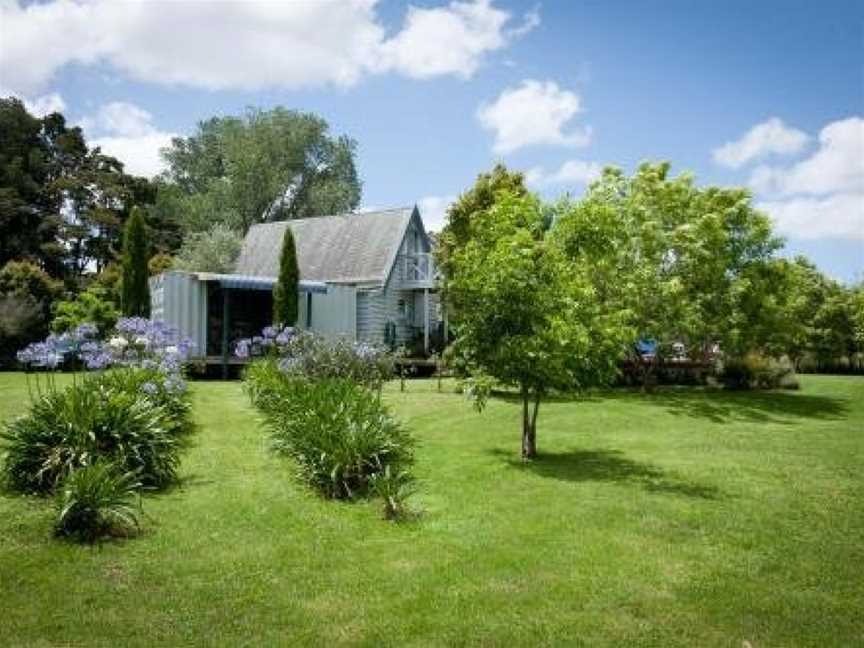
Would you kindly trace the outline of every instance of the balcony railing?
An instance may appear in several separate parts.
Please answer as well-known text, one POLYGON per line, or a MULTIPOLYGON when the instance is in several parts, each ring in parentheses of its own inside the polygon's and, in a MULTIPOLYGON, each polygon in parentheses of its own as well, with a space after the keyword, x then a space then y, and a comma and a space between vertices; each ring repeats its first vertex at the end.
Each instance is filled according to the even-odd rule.
POLYGON ((399 256, 399 265, 401 272, 401 278, 404 284, 409 287, 428 288, 435 287, 436 271, 433 255, 429 253, 416 253, 414 254, 404 254, 399 256))

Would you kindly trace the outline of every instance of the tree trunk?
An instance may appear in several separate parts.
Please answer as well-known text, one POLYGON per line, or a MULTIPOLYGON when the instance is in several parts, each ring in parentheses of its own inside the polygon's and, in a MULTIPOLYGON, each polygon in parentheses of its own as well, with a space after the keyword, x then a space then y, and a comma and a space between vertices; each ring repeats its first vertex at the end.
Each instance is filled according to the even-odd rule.
POLYGON ((529 412, 530 391, 524 386, 522 390, 523 412, 523 418, 522 441, 521 455, 523 460, 529 460, 535 458, 537 454, 536 445, 536 423, 539 407, 540 395, 535 393, 533 412, 529 412))

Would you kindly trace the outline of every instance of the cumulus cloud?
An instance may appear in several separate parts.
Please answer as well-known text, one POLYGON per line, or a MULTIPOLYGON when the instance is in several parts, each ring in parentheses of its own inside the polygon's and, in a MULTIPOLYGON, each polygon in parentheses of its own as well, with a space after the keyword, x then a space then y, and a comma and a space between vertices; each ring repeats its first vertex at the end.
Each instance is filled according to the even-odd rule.
POLYGON ((557 170, 547 173, 543 167, 533 167, 525 173, 526 183, 535 186, 572 184, 577 185, 588 185, 602 174, 603 167, 600 163, 581 160, 567 160, 557 170))
POLYGON ((452 195, 447 195, 443 196, 427 196, 420 199, 417 204, 424 223, 428 231, 437 232, 441 230, 445 224, 446 212, 450 205, 456 200, 456 196, 452 195))
POLYGON ((486 54, 502 48, 538 23, 536 12, 527 14, 520 25, 512 26, 513 16, 487 0, 456 2, 433 8, 409 8, 402 29, 389 38, 375 11, 376 0, 294 0, 290 2, 160 2, 97 0, 85 3, 66 0, 22 5, 8 0, 0 3, 0 22, 3 26, 3 45, 0 49, 0 75, 8 86, 28 92, 46 85, 63 66, 105 64, 137 80, 212 89, 292 88, 327 85, 350 86, 367 74, 392 71, 418 79, 441 75, 472 76, 486 54))
POLYGON ((829 238, 850 238, 864 241, 864 193, 846 193, 822 197, 797 197, 784 200, 758 202, 756 207, 772 216, 778 230, 786 234, 806 239, 829 238))
POLYGON ((751 174, 750 185, 763 197, 759 207, 771 215, 782 232, 803 238, 848 237, 864 240, 864 119, 857 116, 827 124, 819 133, 819 147, 812 155, 792 165, 784 167, 760 166, 751 174))
POLYGON ((717 163, 732 168, 739 168, 751 161, 765 157, 772 154, 781 155, 787 155, 800 152, 810 139, 807 134, 802 131, 786 126, 782 120, 775 117, 753 127, 742 137, 735 141, 726 143, 713 151, 713 158, 717 163))
POLYGON ((172 139, 176 134, 159 130, 154 124, 152 114, 134 104, 123 102, 112 102, 102 106, 96 113, 81 120, 81 125, 88 137, 88 143, 92 146, 99 146, 103 152, 117 158, 124 163, 125 169, 129 174, 152 177, 164 170, 165 163, 160 154, 161 149, 170 145, 172 139))
POLYGON ((523 35, 540 23, 536 10, 526 15, 522 25, 511 30, 504 30, 511 17, 509 13, 493 6, 489 0, 479 0, 474 2, 453 2, 444 7, 428 8, 410 7, 401 32, 381 45, 382 67, 393 69, 411 78, 426 78, 453 73, 466 79, 472 76, 480 64, 484 53, 501 49, 513 38, 523 35))
POLYGON ((586 146, 590 141, 591 132, 588 127, 566 129, 569 123, 581 110, 581 99, 576 93, 561 88, 554 81, 538 81, 529 79, 522 82, 518 87, 505 89, 494 102, 481 104, 477 112, 477 117, 482 127, 493 132, 495 136, 493 150, 500 154, 506 154, 528 146, 541 145, 552 145, 572 147, 586 146))

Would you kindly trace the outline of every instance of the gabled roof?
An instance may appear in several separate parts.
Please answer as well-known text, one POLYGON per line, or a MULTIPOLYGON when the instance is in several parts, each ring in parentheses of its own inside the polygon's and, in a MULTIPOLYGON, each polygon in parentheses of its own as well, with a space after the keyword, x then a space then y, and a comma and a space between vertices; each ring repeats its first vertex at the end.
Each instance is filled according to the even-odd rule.
POLYGON ((235 269, 236 274, 253 276, 274 277, 278 275, 280 251, 286 227, 291 227, 297 250, 301 279, 308 281, 347 282, 385 282, 416 207, 406 207, 396 209, 292 220, 253 225, 247 233, 235 269))

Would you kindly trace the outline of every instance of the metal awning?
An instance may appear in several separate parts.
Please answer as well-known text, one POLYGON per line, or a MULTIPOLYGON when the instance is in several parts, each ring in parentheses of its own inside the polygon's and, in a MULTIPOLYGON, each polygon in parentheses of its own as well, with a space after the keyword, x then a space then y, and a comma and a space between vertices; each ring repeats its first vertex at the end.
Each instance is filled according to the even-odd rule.
MULTIPOLYGON (((276 278, 247 275, 208 273, 194 273, 198 280, 206 282, 217 282, 222 288, 235 289, 271 291, 276 283, 276 278)), ((327 284, 324 282, 308 281, 300 280, 299 285, 299 292, 327 294, 327 284)))

